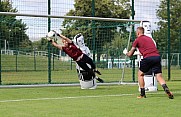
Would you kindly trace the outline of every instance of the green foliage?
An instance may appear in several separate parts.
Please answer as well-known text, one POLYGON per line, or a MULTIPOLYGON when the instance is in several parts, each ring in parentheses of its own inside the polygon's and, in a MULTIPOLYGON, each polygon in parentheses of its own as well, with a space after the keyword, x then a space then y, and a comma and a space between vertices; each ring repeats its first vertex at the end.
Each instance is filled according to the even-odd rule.
POLYGON ((48 50, 47 46, 48 48, 48 42, 46 38, 41 38, 41 40, 35 41, 33 43, 33 48, 38 50, 41 51, 47 51, 48 50))
MULTIPOLYGON (((178 52, 179 50, 179 43, 180 36, 179 31, 181 30, 180 25, 181 27, 181 14, 180 16, 181 10, 180 5, 181 7, 181 1, 179 0, 170 0, 170 23, 171 39, 171 52, 178 52)), ((168 21, 167 6, 167 0, 162 0, 158 10, 157 11, 157 17, 161 20, 158 23, 159 27, 157 31, 154 32, 154 38, 156 41, 161 51, 166 51, 167 43, 167 30, 168 26, 167 21, 168 21)))
MULTIPOLYGON (((32 44, 33 50, 44 51, 48 51, 48 40, 44 37, 42 38, 41 39, 41 40, 36 41, 32 42, 32 44)), ((60 50, 59 49, 55 47, 50 44, 51 48, 50 52, 55 54, 59 55, 60 50)))
MULTIPOLYGON (((16 19, 16 17, 15 16, 1 15, 0 18, 0 32, 1 46, 3 49, 4 45, 4 40, 6 40, 9 44, 9 48, 14 49, 18 47, 21 48, 21 47, 26 48, 27 46, 27 49, 31 48, 31 40, 30 42, 29 38, 26 33, 27 28, 25 23, 23 23, 21 19, 16 19)), ((0 11, 3 12, 16 12, 18 11, 14 8, 12 8, 12 6, 9 1, 1 1, 0 7, 0 11)))

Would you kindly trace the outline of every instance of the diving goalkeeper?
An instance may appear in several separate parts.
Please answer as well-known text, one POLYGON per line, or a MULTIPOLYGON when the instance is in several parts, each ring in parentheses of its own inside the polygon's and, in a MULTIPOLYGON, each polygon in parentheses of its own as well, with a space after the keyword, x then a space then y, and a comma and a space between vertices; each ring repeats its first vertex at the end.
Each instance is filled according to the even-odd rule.
POLYGON ((94 77, 95 77, 95 73, 94 72, 98 73, 100 75, 102 74, 97 70, 95 65, 90 57, 89 57, 85 54, 78 48, 76 46, 73 42, 73 41, 66 37, 62 35, 57 33, 54 31, 55 34, 53 34, 58 36, 62 39, 62 43, 64 44, 61 45, 57 44, 53 39, 49 38, 48 37, 49 41, 53 44, 52 45, 59 49, 63 51, 73 59, 82 69, 86 71, 91 75, 94 77), (90 69, 87 64, 88 64, 92 67, 90 69))

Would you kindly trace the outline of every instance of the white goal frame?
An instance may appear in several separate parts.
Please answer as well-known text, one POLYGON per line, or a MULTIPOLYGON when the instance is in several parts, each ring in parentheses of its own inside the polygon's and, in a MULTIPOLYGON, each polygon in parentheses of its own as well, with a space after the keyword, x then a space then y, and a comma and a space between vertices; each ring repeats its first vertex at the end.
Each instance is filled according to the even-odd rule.
MULTIPOLYGON (((141 22, 141 20, 124 19, 112 18, 93 17, 74 16, 65 16, 51 15, 47 15, 31 14, 20 13, 8 12, 0 12, 0 15, 4 15, 17 16, 21 16, 38 17, 53 18, 57 18, 72 19, 93 20, 104 21, 121 22, 131 22, 130 27, 130 32, 128 41, 127 46, 127 51, 128 49, 131 37, 132 30, 132 26, 136 23, 137 24, 141 22)), ((41 84, 31 85, 33 84, 29 85, 0 85, 0 88, 15 88, 32 87, 41 87, 58 86, 78 86, 81 84, 77 84, 78 83, 74 84, 41 84)), ((126 85, 138 85, 138 83, 133 83, 135 82, 131 83, 126 82, 122 81, 124 80, 125 67, 125 63, 124 66, 121 79, 120 80, 120 81, 112 83, 98 83, 98 85, 116 85, 114 84, 121 85, 119 84, 126 85)), ((126 57, 125 58, 126 60, 126 57)))

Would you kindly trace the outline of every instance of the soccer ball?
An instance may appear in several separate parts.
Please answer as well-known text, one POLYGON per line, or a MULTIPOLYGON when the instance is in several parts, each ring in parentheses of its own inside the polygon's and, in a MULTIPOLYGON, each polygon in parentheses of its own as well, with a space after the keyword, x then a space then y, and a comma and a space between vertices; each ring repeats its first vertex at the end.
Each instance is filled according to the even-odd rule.
POLYGON ((54 30, 50 30, 52 31, 48 32, 47 36, 50 37, 54 37, 56 32, 54 30))
POLYGON ((47 38, 49 41, 52 40, 55 42, 57 42, 58 38, 58 34, 53 30, 52 29, 49 33, 48 31, 47 38))
POLYGON ((56 43, 63 46, 64 45, 62 41, 62 39, 58 33, 56 31, 52 30, 53 31, 48 32, 47 37, 48 41, 51 41, 52 40, 56 43))

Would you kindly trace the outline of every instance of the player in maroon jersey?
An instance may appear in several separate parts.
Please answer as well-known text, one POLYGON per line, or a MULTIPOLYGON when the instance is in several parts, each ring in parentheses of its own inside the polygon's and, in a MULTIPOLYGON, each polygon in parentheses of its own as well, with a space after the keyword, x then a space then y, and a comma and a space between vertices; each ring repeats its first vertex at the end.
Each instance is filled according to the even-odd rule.
POLYGON ((145 35, 144 34, 144 28, 142 27, 138 27, 136 31, 137 38, 136 39, 133 43, 131 50, 128 52, 122 52, 125 54, 130 57, 131 56, 133 55, 137 47, 144 58, 140 61, 140 65, 138 73, 138 81, 140 86, 141 92, 140 96, 137 97, 140 98, 146 98, 145 90, 144 85, 144 73, 148 72, 151 69, 154 74, 155 74, 157 79, 162 86, 167 95, 168 95, 169 99, 173 99, 174 98, 172 93, 167 86, 165 81, 162 76, 161 59, 161 58, 157 49, 155 45, 155 44, 151 38, 145 35))
POLYGON ((57 35, 60 36, 62 39, 63 45, 60 45, 56 43, 52 40, 50 40, 52 43, 52 45, 63 51, 68 55, 83 69, 88 72, 94 77, 95 77, 95 76, 94 72, 98 73, 100 75, 102 74, 97 70, 95 65, 90 57, 89 57, 85 54, 78 48, 76 46, 73 42, 73 41, 66 37, 60 34, 57 35), (91 69, 87 66, 87 62, 91 67, 91 69))

